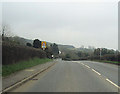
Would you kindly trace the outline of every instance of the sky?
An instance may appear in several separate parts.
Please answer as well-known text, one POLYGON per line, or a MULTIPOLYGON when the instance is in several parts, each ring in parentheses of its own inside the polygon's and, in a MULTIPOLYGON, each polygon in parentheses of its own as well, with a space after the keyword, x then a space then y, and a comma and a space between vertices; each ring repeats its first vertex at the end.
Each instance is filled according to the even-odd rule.
POLYGON ((48 2, 48 0, 43 1, 39 2, 28 2, 15 2, 12 0, 13 2, 8 2, 8 0, 4 0, 7 2, 2 3, 2 22, 3 24, 7 24, 12 32, 14 34, 18 36, 30 39, 34 39, 38 38, 42 41, 46 41, 54 43, 69 45, 72 45, 76 47, 81 47, 79 46, 84 45, 86 48, 87 46, 102 47, 109 48, 118 49, 118 4, 116 0, 95 0, 91 0, 91 2, 87 0, 80 1, 76 0, 74 1, 70 0, 70 1, 66 0, 65 3, 63 0, 58 2, 54 0, 51 0, 51 2, 48 2))

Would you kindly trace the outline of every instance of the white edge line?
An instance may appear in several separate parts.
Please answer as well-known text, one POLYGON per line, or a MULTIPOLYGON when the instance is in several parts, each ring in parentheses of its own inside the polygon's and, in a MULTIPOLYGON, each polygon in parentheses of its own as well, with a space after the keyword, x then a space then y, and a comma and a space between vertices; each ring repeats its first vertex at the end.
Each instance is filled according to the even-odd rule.
POLYGON ((88 68, 91 68, 87 65, 84 65, 88 68))
POLYGON ((106 79, 106 80, 118 88, 120 88, 120 87, 108 79, 106 79))
MULTIPOLYGON (((33 75, 32 75, 28 77, 15 84, 14 85, 9 87, 2 91, 5 92, 11 89, 25 81, 31 78, 33 75)), ((39 73, 38 71, 37 73, 33 74, 35 75, 39 73)), ((43 70, 44 69, 40 70, 43 71, 43 70)))
POLYGON ((83 63, 80 64, 85 65, 83 63))
POLYGON ((101 75, 101 74, 93 69, 91 70, 93 71, 99 75, 101 75))

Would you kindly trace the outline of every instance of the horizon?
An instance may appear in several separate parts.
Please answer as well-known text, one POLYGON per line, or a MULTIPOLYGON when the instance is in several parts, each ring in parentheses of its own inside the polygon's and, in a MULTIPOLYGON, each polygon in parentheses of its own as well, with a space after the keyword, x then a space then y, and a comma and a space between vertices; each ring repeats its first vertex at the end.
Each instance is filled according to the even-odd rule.
MULTIPOLYGON (((118 51, 120 50, 112 48, 102 47, 96 47, 91 45, 87 46, 81 45, 78 47, 75 46, 71 44, 67 44, 57 43, 49 41, 46 41, 46 42, 54 44, 52 43, 54 43, 58 45, 68 46, 72 46, 76 48, 85 48, 89 49, 89 46, 95 49, 100 48, 105 48, 111 50, 118 51)), ((11 36, 13 37, 17 37, 26 39, 34 41, 36 39, 38 39, 38 38, 31 39, 23 37, 17 36, 11 36)), ((44 41, 46 40, 41 40, 39 38, 40 41, 44 41)))

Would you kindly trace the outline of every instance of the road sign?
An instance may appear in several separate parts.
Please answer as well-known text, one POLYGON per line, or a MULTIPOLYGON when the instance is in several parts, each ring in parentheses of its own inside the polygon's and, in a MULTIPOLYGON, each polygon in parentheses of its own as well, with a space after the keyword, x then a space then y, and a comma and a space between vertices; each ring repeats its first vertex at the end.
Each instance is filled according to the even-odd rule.
POLYGON ((43 41, 41 43, 41 48, 45 49, 46 47, 46 43, 47 42, 43 41))

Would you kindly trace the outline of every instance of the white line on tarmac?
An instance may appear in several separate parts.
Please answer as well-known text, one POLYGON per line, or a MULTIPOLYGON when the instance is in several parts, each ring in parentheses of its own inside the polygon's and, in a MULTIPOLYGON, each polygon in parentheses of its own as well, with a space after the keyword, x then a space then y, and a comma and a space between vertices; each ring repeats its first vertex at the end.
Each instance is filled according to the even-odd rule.
POLYGON ((118 88, 120 88, 120 87, 108 79, 106 79, 106 80, 118 88))
POLYGON ((91 68, 87 65, 84 65, 88 68, 91 68))
POLYGON ((99 75, 101 75, 101 74, 93 69, 91 70, 93 71, 99 75))
MULTIPOLYGON (((107 81, 116 87, 120 89, 120 87, 116 84, 110 80, 106 78, 106 82, 107 81)), ((93 71, 99 75, 102 75, 100 73, 93 69, 91 70, 93 71)), ((82 63, 81 64, 86 66, 87 68, 91 68, 89 66, 82 63)))
POLYGON ((80 64, 85 65, 83 63, 80 64))

